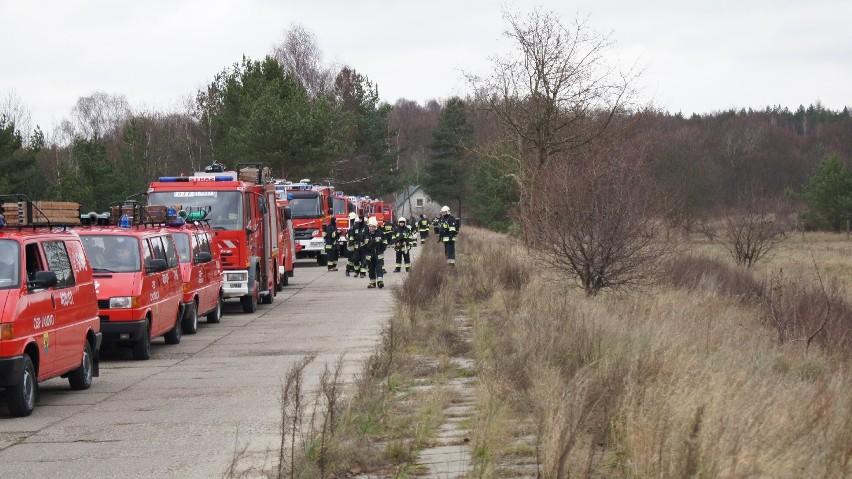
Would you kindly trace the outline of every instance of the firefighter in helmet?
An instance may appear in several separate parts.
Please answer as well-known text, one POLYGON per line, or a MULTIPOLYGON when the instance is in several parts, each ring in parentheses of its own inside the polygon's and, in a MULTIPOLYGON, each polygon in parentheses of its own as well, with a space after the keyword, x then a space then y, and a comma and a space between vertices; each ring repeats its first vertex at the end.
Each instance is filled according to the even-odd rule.
POLYGON ((328 271, 338 271, 337 265, 338 259, 338 252, 337 245, 339 237, 339 232, 336 223, 336 219, 332 216, 330 223, 324 227, 325 252, 327 260, 327 265, 328 271))
POLYGON ((404 217, 400 217, 398 221, 398 225, 393 231, 390 241, 394 246, 396 252, 395 267, 394 272, 400 272, 403 265, 407 273, 410 269, 411 264, 410 255, 411 243, 416 241, 409 228, 404 217))
POLYGON ((420 213, 420 218, 417 225, 419 230, 420 244, 425 244, 426 240, 427 240, 429 235, 430 223, 424 214, 420 213))
POLYGON ((439 221, 439 236, 440 240, 444 245, 447 264, 455 267, 455 248, 456 236, 459 230, 459 220, 451 215, 449 207, 445 205, 441 209, 441 217, 439 221))
MULTIPOLYGON (((393 221, 384 221, 381 227, 384 236, 388 241, 391 237, 395 229, 393 221)), ((383 262, 383 273, 386 274, 387 272, 386 268, 383 262)))
POLYGON ((349 215, 350 226, 347 232, 347 253, 348 259, 346 269, 346 276, 350 276, 350 272, 354 272, 355 277, 358 277, 360 272, 360 242, 361 220, 353 211, 349 215))
POLYGON ((387 244, 383 232, 378 227, 378 223, 375 217, 371 217, 368 222, 368 228, 362 237, 361 246, 367 266, 369 274, 369 279, 368 288, 384 288, 383 273, 384 254, 387 244))

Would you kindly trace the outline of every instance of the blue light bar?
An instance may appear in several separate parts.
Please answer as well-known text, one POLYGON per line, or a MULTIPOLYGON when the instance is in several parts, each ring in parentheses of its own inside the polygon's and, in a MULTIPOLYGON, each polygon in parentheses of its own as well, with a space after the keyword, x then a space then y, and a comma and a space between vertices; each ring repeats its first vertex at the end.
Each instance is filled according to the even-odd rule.
POLYGON ((234 181, 234 178, 230 176, 215 176, 214 179, 214 181, 234 181))
POLYGON ((187 182, 189 181, 189 177, 159 177, 159 181, 162 182, 187 182))

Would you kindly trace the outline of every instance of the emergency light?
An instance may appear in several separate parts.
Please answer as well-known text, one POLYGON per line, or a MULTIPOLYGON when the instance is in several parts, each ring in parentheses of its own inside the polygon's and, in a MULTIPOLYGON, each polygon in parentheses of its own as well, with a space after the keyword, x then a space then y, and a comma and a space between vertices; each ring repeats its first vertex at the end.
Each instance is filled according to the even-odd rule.
POLYGON ((128 229, 131 227, 131 222, 129 217, 126 213, 120 217, 119 224, 120 229, 121 228, 128 229))
POLYGON ((1 213, 0 216, 0 229, 6 226, 7 223, 6 222, 5 218, 1 213))
MULTIPOLYGON (((191 180, 198 180, 199 178, 203 178, 210 182, 210 177, 159 177, 158 182, 188 182, 191 180)), ((226 175, 217 175, 212 177, 212 181, 218 181, 216 182, 227 181, 235 181, 234 177, 226 175)))

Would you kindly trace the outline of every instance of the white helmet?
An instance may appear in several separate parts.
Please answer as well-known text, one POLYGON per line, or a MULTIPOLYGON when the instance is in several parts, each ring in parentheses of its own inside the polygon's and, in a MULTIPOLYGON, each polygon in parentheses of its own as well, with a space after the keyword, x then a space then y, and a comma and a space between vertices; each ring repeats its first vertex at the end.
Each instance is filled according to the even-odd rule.
POLYGON ((450 212, 450 208, 446 205, 442 207, 440 211, 442 212, 440 213, 448 213, 450 212))
POLYGON ((370 217, 368 221, 368 226, 373 226, 377 227, 378 225, 378 223, 376 217, 370 217))
POLYGON ((357 219, 357 216, 355 212, 350 212, 348 217, 350 220, 354 220, 357 219))
POLYGON ((406 218, 404 217, 399 217, 398 219, 398 223, 406 223, 406 218))

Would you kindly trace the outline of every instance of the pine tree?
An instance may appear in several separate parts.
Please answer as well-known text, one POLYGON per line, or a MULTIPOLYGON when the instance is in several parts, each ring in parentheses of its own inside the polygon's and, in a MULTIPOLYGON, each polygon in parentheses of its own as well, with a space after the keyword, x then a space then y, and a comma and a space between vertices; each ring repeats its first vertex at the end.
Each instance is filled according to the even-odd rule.
POLYGON ((441 114, 437 127, 433 132, 433 140, 429 146, 431 153, 431 162, 425 167, 425 177, 422 185, 425 192, 434 200, 440 203, 453 205, 457 214, 461 217, 462 209, 471 192, 472 161, 471 150, 474 142, 472 125, 467 122, 465 102, 457 97, 450 98, 441 114))
POLYGON ((818 229, 827 227, 839 232, 852 213, 852 174, 838 155, 829 155, 822 160, 809 180, 803 191, 802 197, 807 206, 807 210, 801 214, 806 223, 806 227, 818 229))

